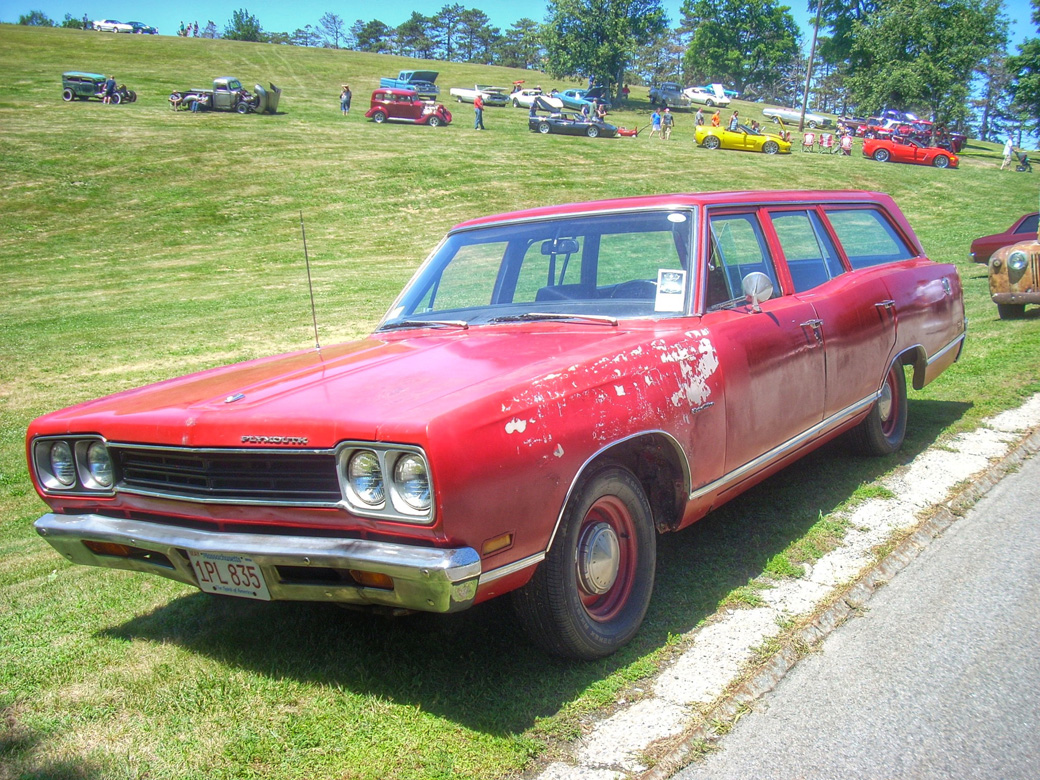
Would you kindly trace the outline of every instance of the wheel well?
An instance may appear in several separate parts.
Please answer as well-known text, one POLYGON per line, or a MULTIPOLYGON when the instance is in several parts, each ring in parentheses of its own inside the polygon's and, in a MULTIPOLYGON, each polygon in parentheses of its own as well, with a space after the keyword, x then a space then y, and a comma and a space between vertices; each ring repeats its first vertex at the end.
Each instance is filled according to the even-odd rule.
POLYGON ((894 362, 906 366, 913 366, 913 375, 912 384, 915 390, 921 390, 925 385, 925 378, 928 361, 927 353, 922 345, 916 345, 905 350, 897 356, 894 362))
POLYGON ((620 442, 601 452, 585 466, 584 474, 609 465, 619 464, 630 470, 641 484, 651 508, 655 526, 660 533, 676 529, 682 517, 683 506, 690 492, 690 479, 688 463, 677 442, 668 435, 661 433, 646 433, 620 442))

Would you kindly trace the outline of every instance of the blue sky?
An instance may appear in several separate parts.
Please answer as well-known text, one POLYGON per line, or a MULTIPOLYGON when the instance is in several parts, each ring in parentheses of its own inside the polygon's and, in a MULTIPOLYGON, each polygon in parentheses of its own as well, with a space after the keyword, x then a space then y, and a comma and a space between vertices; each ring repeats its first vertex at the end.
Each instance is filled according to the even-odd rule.
MULTIPOLYGON (((414 9, 425 15, 433 15, 450 0, 381 0, 376 3, 338 3, 333 0, 299 0, 289 3, 282 0, 182 0, 177 3, 133 0, 3 0, 0 4, 0 22, 16 22, 19 15, 39 9, 56 21, 62 20, 67 12, 80 19, 85 12, 91 19, 113 18, 122 21, 134 20, 157 26, 162 34, 174 34, 182 20, 187 24, 197 21, 202 29, 209 19, 222 31, 236 9, 245 8, 258 19, 265 30, 291 32, 308 24, 315 25, 323 13, 332 12, 343 18, 348 26, 358 19, 368 20, 376 18, 393 27, 406 20, 414 9)), ((480 8, 491 18, 493 24, 504 30, 521 17, 544 21, 546 4, 542 0, 452 0, 468 8, 480 8)), ((1037 35, 1029 18, 1031 10, 1028 0, 1004 0, 1006 11, 1012 22, 1012 40, 1019 43, 1023 37, 1037 35)), ((806 1, 789 3, 796 19, 803 29, 807 43, 811 39, 812 21, 806 10, 806 1)), ((673 26, 678 21, 681 0, 662 0, 673 26)))

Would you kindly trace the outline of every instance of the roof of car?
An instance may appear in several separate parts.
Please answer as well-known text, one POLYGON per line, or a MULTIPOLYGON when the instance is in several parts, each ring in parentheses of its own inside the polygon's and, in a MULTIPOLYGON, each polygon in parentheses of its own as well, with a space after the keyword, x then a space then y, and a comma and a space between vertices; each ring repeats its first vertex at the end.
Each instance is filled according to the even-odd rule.
POLYGON ((75 77, 99 80, 105 80, 106 76, 102 74, 84 72, 74 71, 71 71, 63 73, 63 77, 75 77))
POLYGON ((382 87, 373 91, 373 95, 380 93, 389 93, 395 95, 417 97, 418 95, 416 91, 411 89, 392 88, 382 87))

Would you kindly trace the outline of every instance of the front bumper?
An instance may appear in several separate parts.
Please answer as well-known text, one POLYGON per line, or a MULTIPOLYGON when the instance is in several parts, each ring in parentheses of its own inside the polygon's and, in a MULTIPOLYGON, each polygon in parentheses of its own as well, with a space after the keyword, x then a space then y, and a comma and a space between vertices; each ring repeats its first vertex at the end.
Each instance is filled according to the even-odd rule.
POLYGON ((1032 291, 1030 292, 1000 292, 991 294, 992 302, 999 304, 1040 304, 1040 291, 1032 291))
POLYGON ((72 563, 152 573, 198 587, 187 552, 237 554, 251 557, 263 571, 272 600, 332 602, 434 612, 455 612, 472 605, 481 572, 480 555, 471 548, 442 549, 354 539, 203 531, 140 521, 118 519, 99 515, 63 515, 48 513, 39 518, 34 525, 38 533, 72 563), (393 580, 393 589, 360 586, 348 573, 350 569, 386 575, 393 580), (96 553, 83 544, 87 541, 123 545, 131 551, 127 556, 96 553))

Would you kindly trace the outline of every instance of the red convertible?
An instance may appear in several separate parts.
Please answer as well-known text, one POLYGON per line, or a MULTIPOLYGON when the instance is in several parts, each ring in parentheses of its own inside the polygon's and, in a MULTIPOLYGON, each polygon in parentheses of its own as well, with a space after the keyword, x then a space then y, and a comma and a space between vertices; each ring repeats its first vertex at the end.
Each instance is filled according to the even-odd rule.
POLYGON ((450 113, 444 106, 433 101, 420 99, 417 91, 393 88, 382 88, 372 92, 370 108, 365 115, 379 125, 387 121, 427 125, 433 127, 450 124, 452 117, 450 113))
POLYGON ((132 390, 45 415, 31 423, 25 443, 33 484, 51 510, 36 521, 37 532, 70 562, 156 574, 214 593, 250 599, 327 602, 448 613, 508 593, 528 634, 551 654, 586 659, 609 655, 631 639, 643 620, 654 587, 657 534, 682 529, 816 447, 843 434, 860 451, 884 456, 901 447, 907 423, 907 368, 918 390, 958 359, 966 333, 961 284, 955 266, 931 262, 891 197, 872 192, 788 191, 659 195, 540 208, 465 222, 455 227, 424 262, 372 334, 361 341, 252 361, 132 390))
POLYGON ((893 136, 887 139, 877 138, 864 140, 863 155, 880 162, 890 161, 934 166, 938 168, 957 167, 959 162, 958 155, 945 148, 927 146, 912 138, 900 136, 893 136))

